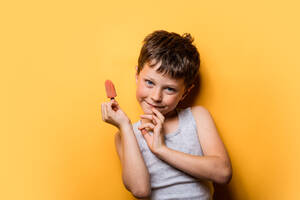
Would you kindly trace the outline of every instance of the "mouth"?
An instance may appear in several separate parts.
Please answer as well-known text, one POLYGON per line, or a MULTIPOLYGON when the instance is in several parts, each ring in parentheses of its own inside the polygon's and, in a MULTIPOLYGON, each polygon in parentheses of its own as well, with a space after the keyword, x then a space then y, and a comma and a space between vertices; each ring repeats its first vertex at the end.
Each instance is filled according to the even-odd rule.
POLYGON ((153 107, 157 109, 161 109, 165 107, 163 106, 157 106, 149 103, 145 101, 148 106, 153 107))

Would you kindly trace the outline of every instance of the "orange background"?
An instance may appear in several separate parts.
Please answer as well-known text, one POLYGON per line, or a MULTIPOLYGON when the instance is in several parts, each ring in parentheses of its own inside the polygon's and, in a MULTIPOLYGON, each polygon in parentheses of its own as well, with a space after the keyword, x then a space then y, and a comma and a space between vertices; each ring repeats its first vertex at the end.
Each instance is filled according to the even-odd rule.
POLYGON ((199 50, 202 62, 201 67, 202 84, 200 93, 196 98, 195 104, 204 105, 212 114, 232 160, 233 168, 233 178, 230 184, 222 189, 224 195, 233 200, 265 200, 300 199, 298 188, 300 177, 299 145, 300 82, 299 77, 300 71, 299 48, 300 44, 299 13, 300 3, 291 0, 267 1, 254 0, 250 1, 136 1, 29 1, 8 1, 0 3, 0 83, 1 87, 0 174, 0 200, 85 200, 108 199, 134 199, 122 184, 120 164, 114 146, 113 137, 117 129, 101 120, 100 103, 106 101, 104 81, 109 78, 115 83, 118 95, 117 100, 134 123, 141 112, 135 97, 135 67, 144 36, 155 30, 162 29, 182 34, 189 31, 195 38, 195 43, 199 50))

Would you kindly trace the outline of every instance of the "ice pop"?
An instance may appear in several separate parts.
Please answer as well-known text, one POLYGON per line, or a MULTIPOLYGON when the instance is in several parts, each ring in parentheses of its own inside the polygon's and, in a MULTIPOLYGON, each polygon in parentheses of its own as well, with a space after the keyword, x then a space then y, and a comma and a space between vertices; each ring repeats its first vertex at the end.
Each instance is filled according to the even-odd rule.
POLYGON ((105 82, 105 86, 107 97, 111 99, 112 100, 117 96, 114 85, 112 82, 113 81, 107 80, 105 82))

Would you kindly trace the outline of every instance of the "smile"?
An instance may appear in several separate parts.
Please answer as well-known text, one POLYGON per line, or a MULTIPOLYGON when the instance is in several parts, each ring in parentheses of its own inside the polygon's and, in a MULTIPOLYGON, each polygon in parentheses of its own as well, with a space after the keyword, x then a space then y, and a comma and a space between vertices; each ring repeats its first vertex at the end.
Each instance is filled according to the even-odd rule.
POLYGON ((154 107, 160 109, 165 107, 163 106, 156 106, 149 103, 145 101, 149 106, 154 107))

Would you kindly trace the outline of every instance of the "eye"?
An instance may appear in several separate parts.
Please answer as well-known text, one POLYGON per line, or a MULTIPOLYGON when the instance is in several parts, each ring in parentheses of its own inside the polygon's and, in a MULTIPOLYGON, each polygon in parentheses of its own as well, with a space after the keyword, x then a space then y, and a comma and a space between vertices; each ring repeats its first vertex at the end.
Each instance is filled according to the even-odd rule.
POLYGON ((153 82, 149 80, 145 80, 146 84, 149 85, 153 85, 153 82))
POLYGON ((173 92, 177 91, 173 88, 167 87, 169 88, 165 88, 170 92, 173 92))

